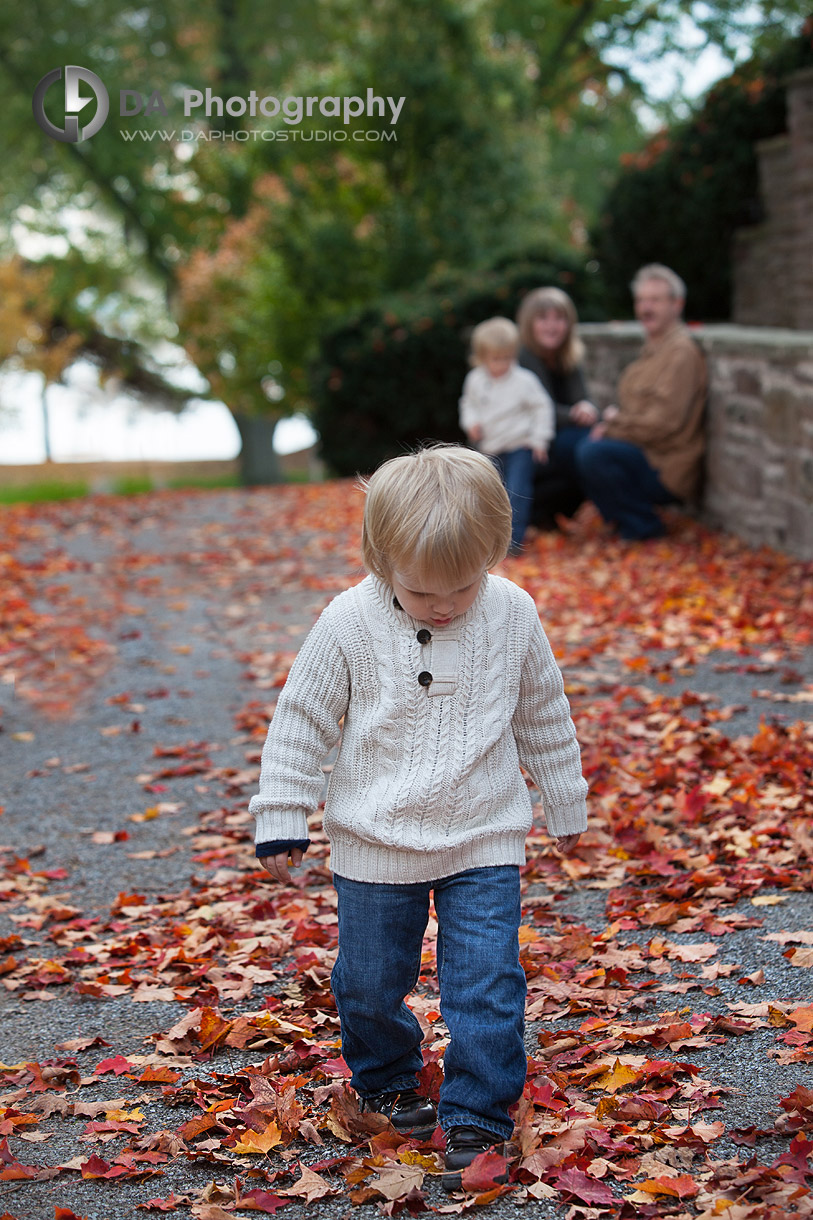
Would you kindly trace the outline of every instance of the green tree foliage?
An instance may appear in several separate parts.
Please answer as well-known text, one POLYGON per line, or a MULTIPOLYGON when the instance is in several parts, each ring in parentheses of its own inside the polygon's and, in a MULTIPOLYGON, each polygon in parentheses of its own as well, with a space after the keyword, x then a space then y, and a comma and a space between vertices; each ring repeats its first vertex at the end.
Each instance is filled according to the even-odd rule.
POLYGON ((684 278, 689 288, 688 313, 694 319, 718 320, 730 317, 732 281, 731 238, 737 228, 757 222, 761 216, 755 142, 786 130, 785 80, 794 69, 813 63, 813 22, 809 22, 802 33, 765 59, 753 59, 711 90, 702 106, 688 122, 654 137, 641 153, 630 158, 607 199, 593 237, 610 305, 621 314, 630 313, 629 282, 637 267, 651 261, 667 262, 684 278))
MULTIPOLYGON (((453 0, 419 0, 407 9, 397 0, 382 0, 371 15, 354 56, 316 84, 304 74, 296 80, 296 95, 365 96, 369 86, 396 99, 407 98, 393 141, 365 140, 332 146, 300 141, 249 149, 253 193, 246 215, 228 222, 215 246, 194 254, 179 274, 180 324, 198 366, 231 404, 238 393, 245 409, 269 409, 259 384, 270 371, 285 393, 284 407, 300 408, 307 403, 306 364, 314 357, 320 336, 343 315, 387 293, 422 283, 433 271, 482 265, 547 229, 553 217, 540 168, 520 118, 526 101, 521 64, 514 53, 493 51, 478 18, 470 16, 453 0), (386 87, 374 83, 387 63, 386 87), (276 172, 261 171, 271 161, 276 172)), ((377 136, 388 124, 376 115, 354 124, 352 134, 377 136)), ((300 136, 325 125, 318 122, 300 126, 300 136)))

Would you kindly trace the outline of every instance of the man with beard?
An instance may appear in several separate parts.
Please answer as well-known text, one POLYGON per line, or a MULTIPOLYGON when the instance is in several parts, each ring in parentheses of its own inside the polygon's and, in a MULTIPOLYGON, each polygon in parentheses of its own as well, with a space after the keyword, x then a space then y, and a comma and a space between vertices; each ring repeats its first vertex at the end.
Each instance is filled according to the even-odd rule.
POLYGON ((666 529, 655 507, 689 501, 697 494, 704 450, 703 420, 707 387, 705 359, 681 320, 686 294, 685 284, 673 270, 660 264, 650 264, 639 269, 632 284, 636 315, 647 335, 641 355, 623 371, 617 387, 618 404, 609 406, 576 453, 577 466, 586 497, 593 501, 606 521, 615 526, 621 539, 640 540, 662 536, 666 529))

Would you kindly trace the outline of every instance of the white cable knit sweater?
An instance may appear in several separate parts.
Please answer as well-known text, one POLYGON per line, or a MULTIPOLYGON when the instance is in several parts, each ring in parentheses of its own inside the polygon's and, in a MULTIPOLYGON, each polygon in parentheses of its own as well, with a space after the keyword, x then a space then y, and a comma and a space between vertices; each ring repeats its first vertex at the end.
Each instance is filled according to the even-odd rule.
POLYGON ((322 762, 340 736, 340 720, 344 717, 341 746, 330 778, 324 818, 334 872, 351 880, 402 884, 435 880, 470 868, 524 863, 524 840, 532 824, 532 803, 519 767, 521 762, 541 790, 548 831, 556 837, 586 830, 586 783, 581 774, 580 753, 560 673, 530 595, 505 578, 486 575, 473 606, 446 627, 432 630, 396 606, 391 588, 372 576, 336 597, 323 612, 298 654, 276 707, 263 750, 259 793, 250 802, 258 842, 307 839, 307 815, 318 807, 323 785, 322 762))

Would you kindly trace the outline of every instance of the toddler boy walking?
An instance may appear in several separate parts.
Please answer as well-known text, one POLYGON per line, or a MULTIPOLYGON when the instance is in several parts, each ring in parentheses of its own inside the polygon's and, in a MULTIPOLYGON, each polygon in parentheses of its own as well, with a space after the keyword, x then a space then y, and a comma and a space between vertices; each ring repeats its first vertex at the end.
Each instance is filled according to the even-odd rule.
POLYGON ((386 1113, 397 1130, 416 1136, 429 1135, 439 1120, 446 1137, 444 1188, 458 1189, 463 1167, 514 1131, 509 1110, 522 1094, 527 1064, 523 1038, 526 982, 519 960, 520 876, 533 808, 519 764, 525 766, 542 791, 547 827, 563 852, 572 849, 586 825, 586 784, 563 682, 531 597, 516 585, 487 571, 504 557, 511 534, 511 507, 496 470, 487 457, 459 446, 439 446, 388 460, 367 482, 361 550, 369 576, 331 601, 300 649, 276 707, 263 751, 259 794, 252 798, 258 858, 271 876, 284 883, 308 846, 307 818, 322 797, 322 761, 342 734, 323 813, 338 899, 339 950, 331 981, 341 1023, 342 1049, 363 1109, 386 1113), (431 891, 438 921, 437 962, 441 1011, 450 1035, 438 1110, 417 1092, 423 1033, 404 1000, 417 983, 431 891))

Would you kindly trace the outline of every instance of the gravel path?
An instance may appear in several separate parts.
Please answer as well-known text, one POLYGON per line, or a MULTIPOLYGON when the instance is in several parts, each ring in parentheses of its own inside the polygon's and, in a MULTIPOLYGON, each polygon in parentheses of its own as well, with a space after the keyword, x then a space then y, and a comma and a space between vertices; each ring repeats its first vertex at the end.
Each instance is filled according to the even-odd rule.
MULTIPOLYGON (((194 857, 201 819, 225 800, 238 808, 253 790, 257 746, 235 720, 248 705, 272 701, 271 678, 257 680, 256 657, 266 657, 269 673, 297 648, 318 612, 345 583, 354 548, 345 523, 321 520, 318 498, 292 538, 297 488, 198 493, 159 493, 122 502, 100 497, 44 509, 17 552, 32 571, 59 555, 71 562, 38 582, 37 612, 87 624, 92 637, 115 647, 89 664, 86 682, 67 682, 63 638, 38 675, 40 697, 32 702, 24 674, 0 687, 2 775, 0 837, 4 851, 29 862, 33 871, 65 869, 65 878, 49 879, 47 894, 79 908, 84 919, 105 921, 123 893, 156 899, 192 893, 205 870, 194 857), (49 717, 42 708, 61 694, 72 704, 71 716, 49 717), (151 782, 151 775, 180 761, 192 764, 191 773, 151 782), (176 756, 155 755, 170 746, 181 750, 176 756)), ((90 1073, 102 1054, 144 1055, 155 1033, 169 1028, 187 1012, 179 1002, 134 1002, 128 997, 98 999, 67 987, 0 989, 5 1065, 53 1059, 56 1045, 78 1038, 101 1038, 114 1049, 89 1048, 74 1053, 81 1073, 90 1073)), ((179 1159, 152 1180, 0 1181, 0 1212, 16 1220, 50 1220, 59 1206, 89 1220, 111 1220, 144 1214, 136 1208, 152 1197, 194 1195, 211 1182, 234 1180, 227 1165, 208 1166, 179 1159)), ((716 706, 735 708, 722 730, 731 735, 756 733, 762 716, 788 722, 810 716, 811 704, 786 699, 813 682, 813 653, 797 655, 792 668, 716 651, 676 678, 668 693, 690 690, 711 696, 716 706)), ((768 1030, 725 1040, 691 1055, 704 1074, 729 1090, 721 1118, 730 1129, 770 1126, 778 1100, 800 1083, 813 1087, 811 1065, 781 1066, 764 1054, 774 1036, 768 1030)), ((783 892, 781 904, 761 908, 764 926, 727 936, 724 957, 749 975, 762 967, 764 983, 744 990, 738 972, 719 980, 719 994, 704 1004, 704 1012, 725 1013, 727 1003, 797 997, 809 984, 809 972, 792 968, 768 933, 813 926, 813 894, 783 892)), ((54 1116, 41 1124, 46 1142, 9 1141, 20 1162, 54 1165, 77 1152, 78 1125, 54 1116)), ((596 932, 605 926, 606 892, 575 883, 558 908, 596 932)), ((0 918, 0 937, 21 937, 27 954, 55 955, 48 925, 20 924, 21 908, 13 904, 0 918)), ((347 1197, 287 1205, 285 1216, 346 1217, 347 1197)), ((92 1088, 97 1101, 121 1096, 121 1081, 106 1074, 92 1088)), ((542 1198, 532 1204, 540 1216, 563 1217, 566 1209, 542 1198)), ((518 1211, 509 1197, 489 1209, 498 1218, 518 1211)), ((734 1143, 716 1144, 714 1157, 739 1154, 734 1143)), ((426 1200, 439 1207, 447 1201, 433 1182, 426 1200)), ((302 1161, 325 1159, 329 1150, 309 1148, 302 1161)), ((534 1054, 539 1023, 529 1024, 529 1053, 534 1054)), ((231 1068, 253 1061, 249 1052, 234 1053, 231 1068)), ((378 1214, 369 1203, 352 1211, 362 1219, 378 1214)), ((155 1096, 147 1096, 143 1113, 158 1114, 155 1096)), ((613 681, 612 665, 602 671, 602 682, 613 681)), ((176 1111, 177 1124, 198 1110, 176 1111)), ((196 1211, 212 1220, 229 1212, 196 1211)), ((658 694, 664 688, 643 675, 658 694)))

